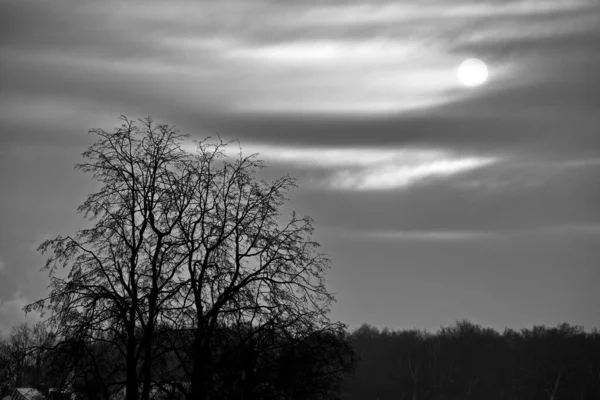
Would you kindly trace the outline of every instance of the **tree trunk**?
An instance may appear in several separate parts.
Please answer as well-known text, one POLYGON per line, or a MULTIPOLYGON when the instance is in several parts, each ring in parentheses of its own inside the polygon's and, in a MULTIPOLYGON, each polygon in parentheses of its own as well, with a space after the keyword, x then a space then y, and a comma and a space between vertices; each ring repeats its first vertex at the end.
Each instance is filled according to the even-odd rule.
POLYGON ((187 397, 188 400, 204 400, 208 399, 208 386, 207 384, 208 378, 206 375, 207 370, 204 366, 195 364, 192 371, 191 378, 191 389, 187 397))
POLYGON ((552 392, 549 392, 549 400, 554 400, 557 398, 557 394, 559 386, 562 373, 562 364, 559 370, 557 378, 554 384, 552 392))
POLYGON ((155 314, 155 306, 157 299, 157 295, 155 294, 157 290, 155 287, 155 292, 150 299, 150 305, 148 321, 145 331, 142 338, 143 342, 142 344, 144 351, 142 369, 142 389, 141 400, 147 400, 149 399, 152 382, 153 353, 152 348, 155 326, 154 322, 155 314))
POLYGON ((188 400, 204 400, 208 399, 208 385, 212 376, 209 365, 210 361, 210 356, 209 341, 204 336, 202 331, 197 331, 192 348, 193 355, 192 359, 191 386, 188 396, 188 400))
POLYGON ((145 344, 144 355, 142 367, 142 387, 141 400, 149 400, 150 389, 152 381, 152 354, 151 343, 148 339, 145 344))
POLYGON ((126 357, 127 355, 126 364, 126 376, 127 380, 126 385, 126 400, 138 400, 138 387, 137 368, 136 349, 137 345, 135 335, 135 323, 133 318, 135 317, 135 308, 129 312, 132 319, 128 324, 127 329, 127 340, 126 357))

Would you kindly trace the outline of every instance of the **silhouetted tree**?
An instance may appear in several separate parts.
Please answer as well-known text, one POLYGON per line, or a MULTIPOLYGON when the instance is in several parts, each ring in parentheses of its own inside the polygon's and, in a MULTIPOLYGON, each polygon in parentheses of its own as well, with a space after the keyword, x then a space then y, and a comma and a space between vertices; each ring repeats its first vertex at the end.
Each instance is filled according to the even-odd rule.
POLYGON ((45 366, 45 350, 51 346, 54 338, 45 328, 41 322, 32 326, 26 323, 23 323, 12 328, 11 332, 6 338, 0 337, 0 382, 13 387, 30 386, 37 386, 42 384, 44 380, 45 366))
MULTIPOLYGON (((70 236, 44 241, 39 250, 52 253, 44 266, 51 278, 50 296, 28 306, 26 310, 50 311, 49 325, 55 330, 59 341, 87 362, 78 364, 79 377, 98 386, 97 391, 105 398, 125 384, 125 400, 147 400, 156 388, 176 387, 190 399, 203 399, 217 396, 223 361, 229 352, 247 351, 266 337, 275 342, 274 335, 285 338, 287 343, 306 340, 316 333, 342 329, 341 325, 329 321, 328 312, 332 297, 325 288, 324 273, 328 266, 328 258, 317 252, 318 244, 312 240, 312 219, 293 214, 284 222, 280 211, 296 181, 288 176, 269 182, 258 180, 256 173, 264 166, 254 155, 229 158, 225 151, 228 145, 222 142, 195 142, 197 149, 184 148, 190 138, 169 125, 156 125, 148 118, 138 127, 134 121, 122 116, 123 125, 112 133, 97 129, 90 131, 99 139, 83 154, 85 161, 76 167, 92 175, 102 186, 98 192, 89 195, 78 211, 90 220, 90 226, 70 236), (218 336, 225 328, 231 331, 226 340, 218 336), (69 275, 60 272, 66 267, 69 275)), ((254 346, 254 352, 268 352, 268 347, 254 346)))

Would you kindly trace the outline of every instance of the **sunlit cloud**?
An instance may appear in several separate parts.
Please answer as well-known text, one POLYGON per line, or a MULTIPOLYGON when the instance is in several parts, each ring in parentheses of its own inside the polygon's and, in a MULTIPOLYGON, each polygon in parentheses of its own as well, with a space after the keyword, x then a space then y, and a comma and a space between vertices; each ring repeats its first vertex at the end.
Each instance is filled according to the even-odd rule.
POLYGON ((429 178, 436 178, 445 177, 483 167, 497 161, 493 158, 467 157, 463 158, 441 157, 439 159, 421 163, 391 163, 378 165, 360 170, 345 170, 335 173, 332 179, 332 186, 343 189, 366 190, 380 190, 404 187, 417 183, 429 178))
POLYGON ((274 146, 266 145, 243 145, 244 152, 254 153, 258 153, 260 158, 302 166, 312 165, 332 168, 354 166, 366 167, 381 163, 389 163, 395 160, 403 160, 407 162, 414 163, 424 162, 434 160, 440 156, 441 151, 422 149, 418 150, 414 149, 398 149, 394 150, 384 149, 362 148, 327 148, 315 147, 311 148, 274 146))
MULTIPOLYGON (((239 112, 288 112, 375 113, 413 110, 443 104, 461 95, 454 69, 461 59, 461 55, 453 55, 432 43, 426 44, 414 40, 394 38, 289 40, 271 43, 254 42, 232 37, 199 38, 171 37, 162 40, 163 45, 186 53, 188 62, 193 63, 195 59, 206 73, 206 77, 197 75, 190 85, 200 90, 225 93, 226 100, 221 106, 239 112), (215 86, 212 82, 223 78, 223 87, 215 86), (226 82, 236 82, 235 86, 226 82)), ((492 76, 497 79, 507 72, 508 65, 494 65, 492 76)), ((175 68, 191 69, 181 64, 175 68)))
MULTIPOLYGON (((3 51, 26 52, 37 49, 44 57, 20 60, 9 52, 7 59, 34 65, 45 74, 49 68, 61 68, 70 79, 92 72, 110 79, 135 72, 134 83, 142 87, 168 82, 181 101, 196 104, 209 97, 215 108, 230 112, 319 113, 389 113, 435 108, 473 95, 459 86, 454 73, 456 66, 466 57, 475 56, 466 47, 505 40, 516 41, 524 37, 553 37, 593 28, 597 21, 592 13, 584 12, 593 3, 589 0, 559 1, 555 0, 494 2, 448 1, 431 1, 421 4, 406 1, 326 2, 317 4, 262 1, 251 2, 227 1, 198 3, 185 0, 140 2, 111 0, 101 5, 85 1, 73 7, 66 1, 59 1, 57 7, 48 7, 49 18, 22 32, 13 48, 3 46, 3 51), (61 21, 61 8, 68 9, 76 22, 48 35, 43 32, 61 21), (79 31, 84 35, 73 35, 80 25, 91 29, 79 31), (93 32, 109 32, 103 36, 93 32), (562 23, 552 20, 559 17, 562 23)), ((516 60, 497 57, 489 63, 490 74, 489 85, 495 87, 524 79, 523 70, 532 70, 529 56, 516 60)), ((39 7, 24 10, 23 16, 42 7, 41 3, 29 2, 39 7)))
POLYGON ((244 57, 271 62, 312 63, 327 63, 351 63, 374 64, 383 62, 389 64, 394 61, 405 60, 421 47, 413 41, 372 39, 360 41, 329 40, 297 41, 259 46, 251 46, 230 51, 229 56, 244 57))
POLYGON ((336 189, 351 190, 386 190, 407 187, 431 178, 442 178, 484 167, 499 162, 501 157, 467 155, 439 149, 415 148, 382 149, 364 148, 299 148, 268 146, 244 146, 243 150, 245 154, 258 153, 260 159, 312 169, 318 168, 325 171, 325 176, 312 181, 314 183, 336 189))
MULTIPOLYGON (((265 3, 244 4, 244 9, 256 17, 247 29, 240 28, 240 20, 246 18, 229 1, 219 5, 206 6, 216 11, 208 14, 222 16, 215 20, 202 20, 195 26, 176 30, 156 37, 157 46, 174 55, 172 64, 166 59, 152 61, 145 70, 179 76, 185 75, 190 79, 184 92, 201 92, 210 93, 220 108, 235 112, 263 112, 292 113, 296 112, 376 114, 415 110, 439 106, 465 96, 455 77, 455 69, 464 55, 450 53, 444 41, 424 35, 401 35, 385 33, 339 35, 327 21, 331 6, 298 6, 282 7, 274 5, 277 11, 270 10, 265 3), (309 23, 322 24, 318 34, 309 34, 312 30, 305 24, 309 23)), ((452 10, 439 4, 430 16, 409 4, 392 5, 388 4, 356 6, 346 3, 336 15, 353 15, 357 6, 361 14, 387 12, 398 7, 391 15, 413 15, 417 22, 422 18, 442 18, 442 10, 452 10)), ((509 63, 497 61, 490 69, 491 83, 505 79, 512 67, 509 63)), ((164 14, 167 20, 186 9, 175 7, 164 14)), ((150 17, 144 13, 139 18, 143 20, 150 17)))

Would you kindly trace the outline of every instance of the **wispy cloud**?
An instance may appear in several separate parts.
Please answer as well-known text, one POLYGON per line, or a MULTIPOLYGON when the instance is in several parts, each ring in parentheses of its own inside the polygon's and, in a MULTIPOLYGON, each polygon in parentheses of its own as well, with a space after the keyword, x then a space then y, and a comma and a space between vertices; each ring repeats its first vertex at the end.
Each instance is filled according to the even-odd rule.
POLYGON ((580 235, 593 236, 600 237, 600 223, 589 222, 587 223, 571 224, 550 226, 539 230, 539 233, 546 234, 571 235, 580 235))
POLYGON ((410 148, 387 149, 381 148, 299 148, 255 145, 242 147, 245 153, 258 153, 262 159, 313 169, 318 168, 325 171, 325 176, 317 179, 313 179, 313 183, 338 189, 351 190, 386 190, 407 187, 431 178, 442 178, 488 166, 499 162, 502 158, 495 156, 480 156, 469 154, 463 154, 442 149, 410 148))
POLYGON ((346 169, 335 173, 331 179, 331 183, 335 187, 343 189, 366 190, 378 190, 393 189, 412 185, 428 179, 446 177, 483 167, 498 161, 493 158, 441 156, 440 159, 417 163, 400 161, 379 164, 371 167, 357 170, 346 169))
POLYGON ((499 238, 503 237, 502 233, 490 231, 469 231, 447 230, 390 230, 386 231, 366 231, 362 233, 363 238, 388 241, 427 241, 456 242, 467 241, 482 240, 499 238))
POLYGON ((577 0, 567 2, 552 0, 547 1, 470 2, 464 1, 450 3, 441 1, 422 4, 410 2, 365 2, 361 4, 346 4, 315 6, 307 10, 296 20, 298 24, 338 24, 343 25, 399 22, 422 21, 428 19, 463 18, 536 15, 553 13, 572 10, 587 6, 589 2, 577 0))
MULTIPOLYGON (((454 76, 455 68, 462 59, 475 53, 488 61, 490 69, 489 87, 477 89, 480 94, 494 87, 531 77, 524 72, 536 68, 531 61, 535 53, 522 54, 520 58, 498 56, 488 45, 504 41, 513 47, 526 37, 541 40, 594 30, 598 19, 591 0, 556 1, 552 0, 429 2, 423 4, 405 1, 324 2, 317 4, 303 2, 243 1, 197 2, 178 0, 171 2, 108 1, 103 3, 58 1, 51 6, 35 0, 26 0, 10 7, 3 7, 5 18, 2 50, 7 59, 8 75, 25 75, 27 79, 7 79, 6 84, 11 91, 31 91, 34 98, 41 91, 71 93, 75 97, 85 90, 92 97, 106 99, 111 93, 129 103, 126 93, 142 92, 150 85, 174 104, 184 103, 197 110, 215 109, 232 112, 379 114, 433 108, 473 96, 473 92, 462 88, 454 76), (40 82, 36 77, 50 74, 61 77, 55 82, 40 82)), ((150 93, 142 93, 148 101, 157 102, 150 93)), ((550 69, 552 64, 546 63, 543 69, 550 69)))
MULTIPOLYGON (((550 225, 532 228, 522 229, 473 230, 439 229, 393 229, 377 230, 359 229, 348 232, 346 232, 346 236, 359 240, 412 242, 467 242, 497 240, 517 240, 554 236, 570 237, 577 236, 600 237, 600 224, 590 223, 586 224, 550 225)), ((338 234, 345 234, 340 231, 338 234)))

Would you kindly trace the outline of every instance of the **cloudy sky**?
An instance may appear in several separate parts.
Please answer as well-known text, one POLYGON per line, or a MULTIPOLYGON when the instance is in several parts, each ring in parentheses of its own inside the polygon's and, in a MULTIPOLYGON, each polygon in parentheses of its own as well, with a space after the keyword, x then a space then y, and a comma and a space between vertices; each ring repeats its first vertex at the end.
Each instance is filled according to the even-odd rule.
POLYGON ((87 130, 119 126, 118 116, 153 117, 157 122, 172 124, 200 139, 210 135, 240 140, 245 152, 260 152, 273 178, 288 172, 299 178, 300 188, 293 193, 291 207, 316 219, 316 237, 333 260, 327 283, 337 297, 332 316, 355 328, 364 322, 383 327, 436 329, 463 318, 499 329, 565 322, 599 328, 600 233, 600 3, 596 0, 508 0, 288 1, 278 0, 164 1, 0 0, 0 333, 23 319, 21 306, 44 295, 47 279, 39 270, 44 260, 34 249, 45 238, 72 232, 84 222, 74 212, 93 187, 89 177, 72 169, 92 139, 87 130), (487 84, 469 89, 458 82, 455 71, 462 60, 473 57, 483 60, 490 68, 487 84))

